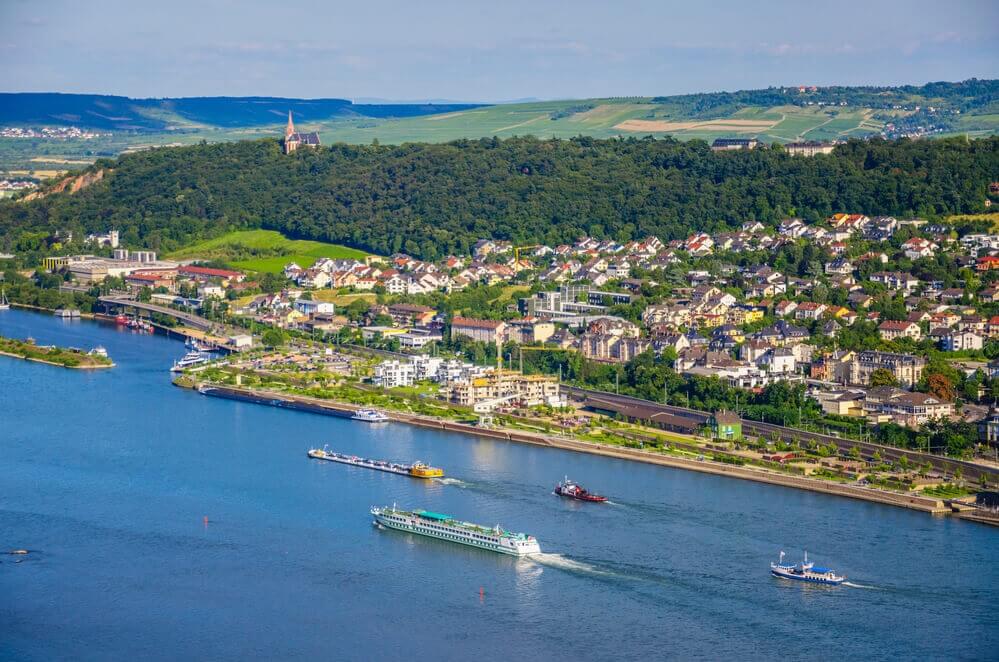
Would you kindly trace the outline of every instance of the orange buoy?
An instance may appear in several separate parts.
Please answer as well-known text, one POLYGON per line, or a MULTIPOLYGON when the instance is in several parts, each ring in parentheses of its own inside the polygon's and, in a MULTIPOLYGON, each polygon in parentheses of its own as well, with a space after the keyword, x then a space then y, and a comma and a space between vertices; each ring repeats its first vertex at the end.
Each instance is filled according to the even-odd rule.
POLYGON ((209 520, 207 516, 204 516, 203 519, 204 526, 206 526, 207 528, 209 520))

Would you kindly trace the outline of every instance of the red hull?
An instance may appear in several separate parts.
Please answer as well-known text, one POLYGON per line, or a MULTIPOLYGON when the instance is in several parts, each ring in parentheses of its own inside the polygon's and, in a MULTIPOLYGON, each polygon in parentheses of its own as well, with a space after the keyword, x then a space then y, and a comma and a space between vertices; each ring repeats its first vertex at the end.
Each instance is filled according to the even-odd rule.
POLYGON ((590 502, 606 502, 607 498, 603 496, 590 494, 585 492, 581 493, 564 492, 560 487, 556 487, 555 492, 557 495, 578 500, 590 502))

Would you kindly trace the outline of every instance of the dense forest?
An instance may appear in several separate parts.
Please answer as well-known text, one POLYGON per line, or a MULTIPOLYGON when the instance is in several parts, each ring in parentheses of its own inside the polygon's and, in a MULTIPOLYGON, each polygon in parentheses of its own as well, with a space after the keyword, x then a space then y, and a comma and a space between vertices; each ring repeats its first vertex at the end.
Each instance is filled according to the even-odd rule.
POLYGON ((382 254, 404 251, 430 260, 451 253, 466 254, 476 240, 489 237, 554 244, 573 240, 584 234, 625 240, 654 234, 665 240, 684 236, 693 230, 716 231, 753 219, 769 223, 794 214, 812 221, 842 211, 881 215, 938 217, 945 214, 982 212, 988 183, 999 177, 999 138, 847 142, 826 157, 789 157, 779 145, 740 152, 715 153, 702 141, 635 139, 601 140, 583 137, 569 140, 541 140, 533 138, 463 140, 450 143, 354 146, 341 144, 283 155, 274 139, 143 151, 96 163, 93 169, 108 169, 105 179, 74 194, 52 194, 36 201, 0 203, 0 247, 15 250, 28 233, 120 229, 125 243, 164 251, 236 228, 268 227, 295 237, 342 243, 382 254))

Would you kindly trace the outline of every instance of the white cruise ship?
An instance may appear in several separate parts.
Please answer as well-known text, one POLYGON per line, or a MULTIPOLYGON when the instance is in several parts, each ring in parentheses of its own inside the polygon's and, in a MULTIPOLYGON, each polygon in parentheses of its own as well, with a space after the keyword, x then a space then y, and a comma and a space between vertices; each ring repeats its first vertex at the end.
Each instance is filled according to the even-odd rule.
POLYGON ((497 525, 491 528, 457 520, 448 515, 421 510, 411 511, 398 510, 394 505, 390 508, 372 507, 370 512, 374 516, 376 524, 385 527, 441 539, 514 556, 525 556, 541 553, 538 541, 531 535, 506 531, 497 525))

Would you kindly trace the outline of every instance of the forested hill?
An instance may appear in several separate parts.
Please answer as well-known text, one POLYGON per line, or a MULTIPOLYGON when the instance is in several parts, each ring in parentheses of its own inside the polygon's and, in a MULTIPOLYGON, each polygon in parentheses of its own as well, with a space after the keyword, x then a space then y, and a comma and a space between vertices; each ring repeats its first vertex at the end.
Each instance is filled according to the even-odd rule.
POLYGON ((103 179, 74 194, 58 193, 30 202, 0 204, 0 247, 12 249, 23 231, 70 229, 83 232, 120 228, 126 243, 165 250, 234 228, 265 227, 297 237, 344 243, 385 255, 400 250, 426 258, 467 251, 476 240, 488 237, 555 244, 586 234, 623 240, 653 234, 665 239, 684 236, 692 230, 714 231, 754 219, 771 223, 791 214, 814 220, 839 211, 926 217, 982 211, 988 183, 999 175, 999 137, 977 140, 849 141, 827 157, 789 157, 779 145, 743 152, 713 153, 703 141, 577 138, 572 140, 498 139, 392 146, 334 146, 282 156, 277 141, 265 140, 142 151, 94 165, 109 171, 103 179))
POLYGON ((477 107, 473 104, 356 104, 344 99, 301 99, 270 97, 202 97, 142 99, 105 95, 49 93, 0 93, 0 126, 13 125, 41 126, 46 125, 74 125, 105 130, 149 132, 172 129, 216 127, 253 127, 284 124, 290 110, 298 123, 347 118, 401 118, 461 111, 477 107))

